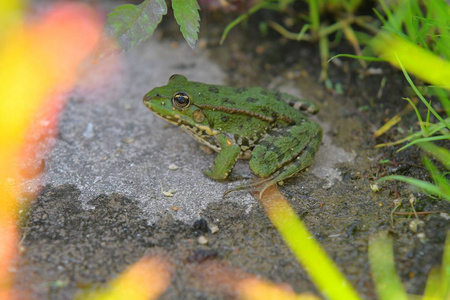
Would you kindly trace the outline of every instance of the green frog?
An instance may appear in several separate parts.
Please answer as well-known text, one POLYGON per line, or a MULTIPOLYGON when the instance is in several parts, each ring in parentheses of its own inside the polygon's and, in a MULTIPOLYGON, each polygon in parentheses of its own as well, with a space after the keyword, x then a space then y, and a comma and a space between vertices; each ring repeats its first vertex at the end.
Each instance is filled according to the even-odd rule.
POLYGON ((168 122, 180 127, 195 139, 218 153, 211 168, 204 171, 207 176, 215 180, 223 180, 227 178, 238 159, 249 159, 249 167, 254 174, 261 178, 258 184, 264 183, 265 187, 282 181, 295 175, 311 165, 314 156, 320 145, 322 137, 322 129, 317 123, 308 121, 303 112, 314 114, 318 112, 317 106, 310 101, 299 99, 291 95, 258 87, 246 88, 238 88, 188 81, 185 76, 175 74, 170 77, 167 85, 154 88, 143 97, 144 104, 154 113, 168 122))

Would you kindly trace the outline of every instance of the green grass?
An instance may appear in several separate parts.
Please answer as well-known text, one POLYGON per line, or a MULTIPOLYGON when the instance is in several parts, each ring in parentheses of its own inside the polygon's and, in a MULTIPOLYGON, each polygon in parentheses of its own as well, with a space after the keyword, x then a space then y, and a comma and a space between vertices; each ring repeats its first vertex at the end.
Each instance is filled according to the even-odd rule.
MULTIPOLYGON (((423 191, 430 196, 437 196, 445 200, 450 201, 450 180, 447 179, 447 174, 450 170, 450 151, 449 151, 430 142, 440 140, 450 140, 450 136, 449 131, 450 127, 448 119, 443 119, 423 96, 418 89, 408 74, 401 60, 395 53, 398 63, 407 81, 427 109, 426 121, 424 122, 419 110, 416 106, 409 98, 405 98, 413 107, 420 125, 421 132, 409 138, 410 142, 397 151, 401 151, 411 146, 416 145, 418 146, 435 159, 441 162, 446 170, 444 173, 440 172, 437 167, 433 164, 431 160, 426 157, 423 160, 423 164, 429 172, 434 182, 432 183, 405 176, 397 175, 387 176, 380 179, 381 181, 388 180, 398 180, 409 184, 423 191), (435 124, 430 123, 430 113, 439 121, 435 124), (437 132, 436 128, 442 129, 437 132), (430 136, 436 134, 438 136, 430 136)), ((441 98, 444 105, 448 98, 441 98)))

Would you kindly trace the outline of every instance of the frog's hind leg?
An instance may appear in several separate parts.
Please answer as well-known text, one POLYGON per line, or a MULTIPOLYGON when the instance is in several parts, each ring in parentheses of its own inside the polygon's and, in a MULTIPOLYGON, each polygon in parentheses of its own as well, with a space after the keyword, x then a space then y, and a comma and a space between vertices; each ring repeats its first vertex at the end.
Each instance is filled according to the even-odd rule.
POLYGON ((223 194, 223 198, 230 193, 236 191, 243 190, 247 190, 259 193, 260 198, 264 192, 269 186, 274 185, 284 180, 294 176, 311 165, 314 156, 319 146, 321 141, 317 140, 308 144, 302 153, 293 161, 280 170, 276 172, 269 177, 265 178, 257 178, 254 182, 241 185, 235 188, 228 190, 223 194))
POLYGON ((250 168, 254 174, 261 178, 252 183, 241 186, 226 192, 225 195, 232 191, 246 189, 252 189, 262 194, 266 188, 270 186, 293 176, 311 165, 313 158, 319 147, 321 142, 322 130, 318 124, 313 122, 306 122, 299 125, 284 129, 272 135, 267 137, 253 150, 252 157, 250 161, 250 168))
POLYGON ((305 111, 311 114, 316 114, 319 110, 318 106, 313 102, 305 99, 302 99, 298 98, 286 93, 280 93, 282 100, 294 108, 301 111, 305 111))
POLYGON ((305 121, 303 123, 293 126, 274 130, 266 137, 254 148, 249 164, 250 168, 254 174, 262 178, 275 178, 280 181, 294 175, 311 164, 315 153, 318 149, 322 138, 322 129, 317 123, 305 121))
POLYGON ((304 149, 301 154, 283 168, 276 172, 268 178, 261 179, 259 182, 255 182, 254 185, 257 189, 261 196, 268 187, 291 177, 295 176, 303 170, 307 168, 312 164, 314 156, 318 149, 321 143, 321 139, 316 139, 309 142, 304 149))

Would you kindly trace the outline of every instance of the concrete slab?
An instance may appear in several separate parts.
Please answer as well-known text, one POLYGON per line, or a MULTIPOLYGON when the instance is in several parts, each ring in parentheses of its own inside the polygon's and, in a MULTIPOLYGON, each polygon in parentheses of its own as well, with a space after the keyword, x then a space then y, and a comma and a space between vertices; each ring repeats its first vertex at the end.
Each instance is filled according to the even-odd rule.
MULTIPOLYGON (((58 136, 51 151, 45 161, 45 171, 40 181, 35 179, 27 183, 29 190, 36 190, 39 184, 50 184, 54 186, 73 183, 81 192, 80 199, 87 209, 87 201, 101 194, 119 193, 139 202, 149 223, 156 222, 161 214, 169 212, 177 219, 187 223, 199 218, 201 211, 211 202, 222 201, 222 193, 240 183, 218 183, 204 176, 202 172, 211 165, 215 156, 204 153, 196 142, 177 128, 154 116, 142 103, 142 96, 153 87, 165 84, 171 75, 177 73, 186 75, 190 80, 219 84, 223 84, 225 74, 212 62, 208 60, 206 50, 192 50, 183 43, 176 46, 167 42, 159 42, 154 39, 144 45, 123 55, 119 63, 114 56, 102 61, 87 72, 80 84, 72 93, 60 119, 58 136)), ((332 146, 330 138, 324 137, 325 146, 319 150, 317 161, 310 170, 314 175, 327 179, 330 186, 339 176, 334 167, 334 163, 353 160, 353 155, 332 146)), ((228 198, 250 208, 256 203, 247 192, 232 193, 228 198)), ((234 170, 240 175, 251 176, 247 162, 239 162, 234 170)))

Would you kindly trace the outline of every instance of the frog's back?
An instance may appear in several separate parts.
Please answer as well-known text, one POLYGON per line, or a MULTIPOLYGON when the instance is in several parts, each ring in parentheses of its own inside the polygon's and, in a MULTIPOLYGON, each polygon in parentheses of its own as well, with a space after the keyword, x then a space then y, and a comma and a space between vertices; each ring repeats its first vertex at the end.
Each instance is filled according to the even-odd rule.
POLYGON ((189 82, 189 87, 193 96, 196 104, 212 106, 217 106, 242 109, 254 112, 268 117, 282 120, 284 118, 289 123, 300 123, 306 116, 300 111, 306 111, 313 114, 318 111, 317 107, 311 102, 302 100, 291 95, 277 91, 267 90, 260 87, 252 87, 248 88, 242 87, 238 88, 220 85, 213 85, 196 82, 189 82))

